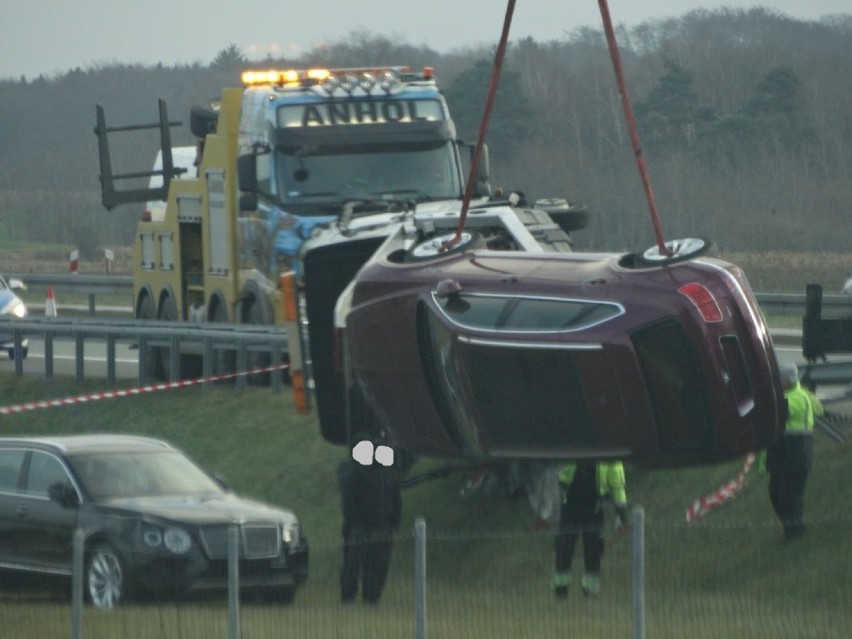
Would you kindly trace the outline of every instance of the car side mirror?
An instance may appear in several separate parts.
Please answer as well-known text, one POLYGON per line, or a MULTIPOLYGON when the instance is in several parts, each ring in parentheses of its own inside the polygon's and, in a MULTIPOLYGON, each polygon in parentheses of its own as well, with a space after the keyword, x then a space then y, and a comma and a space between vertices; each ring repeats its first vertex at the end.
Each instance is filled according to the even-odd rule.
POLYGON ((58 503, 64 507, 77 506, 80 502, 76 490, 69 484, 62 482, 57 482, 49 486, 47 491, 49 499, 58 503))

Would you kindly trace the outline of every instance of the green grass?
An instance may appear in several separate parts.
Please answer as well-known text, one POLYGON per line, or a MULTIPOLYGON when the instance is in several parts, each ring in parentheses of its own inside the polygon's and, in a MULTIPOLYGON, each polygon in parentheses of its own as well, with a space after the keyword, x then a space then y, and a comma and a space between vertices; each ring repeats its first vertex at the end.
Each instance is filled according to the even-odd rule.
MULTIPOLYGON (((334 469, 346 452, 322 440, 315 417, 295 415, 289 393, 276 394, 266 389, 231 390, 190 387, 123 399, 111 399, 0 417, 2 435, 97 432, 131 432, 167 438, 209 468, 220 472, 238 492, 295 509, 311 541, 311 577, 293 606, 245 605, 240 613, 244 637, 409 637, 414 633, 412 528, 416 517, 425 517, 428 529, 428 637, 469 637, 628 636, 631 631, 631 539, 612 542, 604 557, 604 595, 588 602, 573 591, 567 602, 555 602, 548 589, 552 566, 552 533, 532 530, 534 515, 524 497, 480 496, 462 499, 459 492, 466 475, 456 474, 406 490, 403 522, 385 595, 378 609, 339 607, 337 585, 340 556, 340 515, 334 469)), ((742 459, 712 467, 652 470, 628 467, 628 493, 632 505, 641 505, 646 515, 646 628, 652 637, 846 637, 851 626, 852 575, 850 449, 818 436, 817 461, 807 492, 808 537, 785 547, 766 496, 766 478, 752 470, 740 495, 687 528, 684 513, 693 500, 714 490, 741 472, 742 459)), ((225 599, 212 601, 131 606, 109 613, 86 609, 84 619, 84 637, 227 637, 225 599)), ((7 586, 0 600, 0 620, 21 639, 69 636, 70 609, 64 600, 36 601, 7 586)), ((102 390, 102 384, 5 376, 0 376, 0 405, 102 390)), ((442 462, 430 460, 417 462, 415 474, 442 462)), ((575 576, 583 562, 575 558, 575 576)), ((849 424, 838 425, 849 435, 849 424)))

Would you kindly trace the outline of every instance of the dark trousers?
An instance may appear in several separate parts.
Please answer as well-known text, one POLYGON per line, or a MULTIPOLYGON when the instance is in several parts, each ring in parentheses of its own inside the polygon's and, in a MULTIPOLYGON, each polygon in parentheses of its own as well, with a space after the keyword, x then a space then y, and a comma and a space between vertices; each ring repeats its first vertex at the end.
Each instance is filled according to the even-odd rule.
POLYGON ((772 506, 776 514, 783 525, 785 538, 796 537, 804 532, 803 516, 804 506, 804 497, 808 475, 808 471, 795 471, 779 470, 770 473, 769 484, 769 495, 772 506))
POLYGON ((571 571, 572 559, 578 540, 582 537, 584 566, 585 572, 599 575, 604 547, 602 534, 603 530, 603 513, 599 511, 589 515, 582 521, 572 516, 570 511, 566 512, 567 508, 564 504, 560 512, 559 529, 554 541, 555 553, 555 569, 557 573, 566 573, 571 571))
POLYGON ((393 529, 369 532, 355 531, 346 536, 343 551, 343 564, 341 572, 341 601, 345 603, 354 601, 360 586, 363 600, 369 603, 377 603, 381 597, 389 570, 393 544, 393 529))

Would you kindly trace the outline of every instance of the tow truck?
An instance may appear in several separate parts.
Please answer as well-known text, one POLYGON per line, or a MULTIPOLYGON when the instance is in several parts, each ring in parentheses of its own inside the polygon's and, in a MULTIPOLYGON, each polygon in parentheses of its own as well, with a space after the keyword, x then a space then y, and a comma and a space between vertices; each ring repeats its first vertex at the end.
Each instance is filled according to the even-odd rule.
MULTIPOLYGON (((290 339, 288 359, 321 361, 320 370, 332 369, 331 332, 334 300, 389 232, 389 222, 405 216, 416 221, 422 239, 457 224, 466 172, 474 146, 459 140, 446 102, 430 66, 415 72, 403 65, 371 68, 254 70, 242 73, 242 88, 225 88, 216 104, 192 107, 189 127, 199 146, 194 174, 175 161, 169 129, 182 124, 170 121, 166 104, 161 99, 157 123, 108 127, 102 105, 96 114, 103 205, 108 209, 127 203, 165 201, 165 210, 143 215, 136 230, 133 299, 136 318, 148 320, 286 325, 300 334, 294 298, 304 294, 302 306, 310 320, 310 353, 301 358, 301 340, 290 339), (118 132, 155 129, 160 135, 159 166, 151 170, 120 174, 112 169, 110 138, 118 132), (304 262, 306 241, 322 237, 329 246, 351 238, 326 261, 315 251, 308 270, 304 262), (130 181, 160 177, 145 188, 125 187, 130 181)), ((539 209, 529 205, 521 194, 492 192, 486 148, 476 171, 471 204, 488 214, 471 216, 494 241, 528 250, 571 251, 570 232, 585 225, 588 216, 582 207, 557 199, 541 200, 539 209)), ((143 356, 149 378, 172 379, 200 374, 200 356, 182 352, 177 371, 167 347, 154 347, 143 356)), ((231 372, 236 364, 232 352, 216 352, 214 373, 231 372)), ((265 366, 269 361, 257 352, 248 361, 251 369, 265 366)), ((328 396, 321 371, 315 385, 320 396, 328 396)), ((332 383, 331 396, 340 389, 332 383)))

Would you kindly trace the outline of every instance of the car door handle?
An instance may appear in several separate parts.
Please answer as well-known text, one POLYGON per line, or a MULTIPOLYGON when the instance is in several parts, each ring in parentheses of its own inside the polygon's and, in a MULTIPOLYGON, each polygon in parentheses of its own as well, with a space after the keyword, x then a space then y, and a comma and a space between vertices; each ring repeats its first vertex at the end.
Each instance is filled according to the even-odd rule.
POLYGON ((27 508, 22 506, 18 506, 16 510, 16 515, 17 513, 18 518, 24 519, 28 516, 29 512, 27 508))

